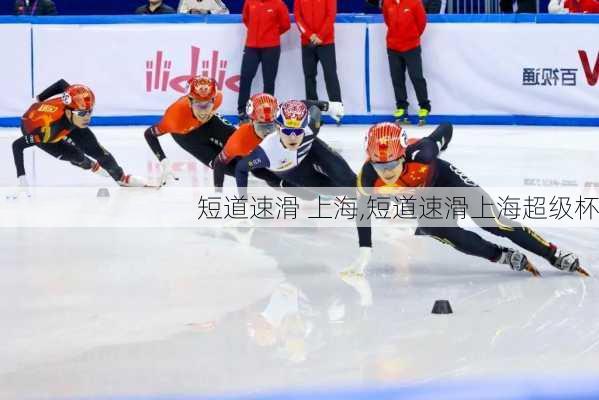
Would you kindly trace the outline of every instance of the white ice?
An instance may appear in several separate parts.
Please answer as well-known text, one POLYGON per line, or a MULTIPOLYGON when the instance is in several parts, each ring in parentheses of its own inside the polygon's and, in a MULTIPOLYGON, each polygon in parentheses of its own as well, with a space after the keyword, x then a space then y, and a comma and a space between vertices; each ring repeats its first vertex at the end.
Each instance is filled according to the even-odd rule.
MULTIPOLYGON (((120 228, 4 228, 0 232, 0 399, 117 395, 246 393, 266 390, 429 381, 496 376, 551 376, 599 375, 599 284, 596 279, 561 273, 538 257, 530 256, 544 275, 541 279, 462 254, 429 238, 415 237, 400 228, 374 231, 374 258, 364 280, 342 281, 338 274, 358 253, 353 229, 263 229, 251 230, 183 228, 160 229, 120 228), (450 299, 455 314, 435 317, 430 312, 435 299, 450 299)), ((497 127, 455 126, 453 143, 442 157, 454 163, 482 187, 598 183, 599 136, 597 128, 497 127)), ((96 188, 103 187, 144 207, 144 200, 159 195, 156 191, 118 188, 113 182, 54 159, 37 150, 29 149, 25 157, 30 184, 41 186, 86 186, 92 194, 78 199, 87 214, 111 218, 114 214, 94 196, 96 188)), ((156 175, 157 165, 143 138, 143 127, 97 128, 96 136, 128 172, 145 176, 156 175)), ((556 244, 579 254, 584 265, 593 275, 599 275, 598 229, 546 229, 539 233, 556 244)), ((363 160, 364 126, 339 127, 325 126, 321 135, 358 170, 363 160)), ((211 172, 165 137, 162 141, 166 153, 179 169, 180 186, 210 186, 211 172)), ((15 176, 10 144, 19 134, 17 129, 0 129, 0 186, 14 186, 15 176)), ((166 201, 148 212, 174 214, 188 211, 166 201)), ((433 127, 411 128, 413 136, 425 136, 433 127)), ((505 245, 509 242, 478 231, 484 237, 505 245)))

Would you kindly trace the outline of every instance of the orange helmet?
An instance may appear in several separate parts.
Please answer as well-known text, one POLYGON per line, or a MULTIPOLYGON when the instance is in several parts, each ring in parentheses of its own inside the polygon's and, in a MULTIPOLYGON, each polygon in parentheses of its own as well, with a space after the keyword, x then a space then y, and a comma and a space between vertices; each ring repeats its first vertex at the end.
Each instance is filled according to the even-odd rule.
POLYGON ((79 84, 75 84, 68 87, 62 95, 62 99, 63 103, 68 109, 85 111, 89 111, 93 109, 95 104, 95 96, 91 89, 84 85, 79 84))
POLYGON ((377 163, 383 163, 397 160, 404 156, 407 145, 407 135, 404 129, 395 123, 387 122, 374 125, 370 128, 367 134, 367 153, 370 161, 377 163))
POLYGON ((212 101, 216 97, 217 93, 217 86, 215 80, 207 77, 200 76, 191 78, 188 82, 189 84, 189 91, 188 95, 191 99, 204 102, 207 101, 212 101))
POLYGON ((246 113, 252 121, 263 123, 273 123, 276 117, 278 106, 278 101, 273 95, 265 93, 254 94, 248 101, 246 108, 246 113))

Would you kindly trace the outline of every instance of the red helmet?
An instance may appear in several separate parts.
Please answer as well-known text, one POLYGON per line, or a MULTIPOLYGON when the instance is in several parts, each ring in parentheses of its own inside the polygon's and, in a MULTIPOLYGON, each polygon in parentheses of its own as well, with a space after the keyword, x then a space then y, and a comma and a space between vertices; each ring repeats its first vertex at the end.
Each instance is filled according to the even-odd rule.
POLYGON ((93 109, 95 104, 95 96, 91 89, 85 85, 75 84, 68 87, 62 95, 62 100, 65 105, 68 109, 89 111, 93 109))
POLYGON ((272 123, 276 119, 278 108, 278 101, 273 95, 265 93, 254 94, 248 101, 246 108, 246 113, 252 121, 262 123, 272 123))
POLYGON ((367 153, 370 160, 374 162, 386 162, 398 160, 400 157, 404 156, 407 145, 407 134, 399 125, 389 122, 385 122, 374 125, 370 128, 367 135, 367 153))
POLYGON ((191 78, 188 82, 189 84, 189 91, 188 96, 194 100, 201 101, 212 101, 216 97, 217 93, 217 86, 215 80, 207 77, 199 76, 191 78))

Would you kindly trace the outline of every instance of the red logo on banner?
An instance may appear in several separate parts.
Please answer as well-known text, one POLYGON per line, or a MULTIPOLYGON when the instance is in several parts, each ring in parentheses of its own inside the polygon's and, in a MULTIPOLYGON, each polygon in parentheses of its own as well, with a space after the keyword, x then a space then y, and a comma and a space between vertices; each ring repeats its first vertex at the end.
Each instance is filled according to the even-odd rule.
POLYGON ((590 63, 586 51, 582 50, 578 50, 578 52, 581 62, 588 84, 592 86, 596 85, 599 80, 599 51, 595 61, 594 67, 591 71, 590 63))
POLYGON ((215 79, 220 90, 225 87, 234 92, 239 92, 240 75, 227 76, 228 61, 221 59, 217 50, 212 51, 210 58, 204 60, 200 60, 201 50, 199 47, 191 46, 191 61, 189 74, 173 77, 171 79, 171 70, 173 66, 173 62, 165 58, 164 51, 161 50, 157 51, 154 60, 146 60, 146 91, 150 92, 154 90, 158 90, 163 92, 167 91, 168 87, 178 92, 183 93, 187 92, 187 82, 191 77, 200 75, 215 79))

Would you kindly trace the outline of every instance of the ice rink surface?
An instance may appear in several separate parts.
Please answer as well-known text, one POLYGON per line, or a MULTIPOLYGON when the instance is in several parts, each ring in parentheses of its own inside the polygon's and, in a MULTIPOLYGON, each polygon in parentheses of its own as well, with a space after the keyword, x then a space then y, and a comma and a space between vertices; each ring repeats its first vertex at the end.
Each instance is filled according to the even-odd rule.
MULTIPOLYGON (((358 255, 354 229, 338 229, 74 228, 0 228, 0 399, 95 397, 117 395, 247 393, 317 387, 336 387, 516 376, 599 376, 599 282, 595 279, 561 273, 536 256, 530 256, 544 275, 540 280, 487 261, 463 255, 429 238, 412 236, 405 228, 374 230, 374 257, 364 279, 341 280, 338 273, 358 255), (442 316, 430 314, 435 299, 450 299, 455 314, 442 316)), ((582 186, 599 182, 599 130, 595 128, 499 127, 456 126, 452 143, 442 158, 452 162, 481 186, 582 186)), ((25 162, 31 184, 42 186, 67 186, 106 187, 121 199, 132 195, 142 208, 144 199, 158 194, 153 190, 119 188, 112 182, 53 159, 38 150, 28 149, 25 162)), ((130 174, 156 176, 157 165, 143 138, 144 127, 98 128, 93 129, 101 142, 130 174)), ((599 276, 598 229, 567 228, 539 230, 549 240, 580 255, 583 265, 595 276, 599 276)), ((364 158, 363 143, 365 127, 324 127, 321 135, 358 170, 364 158)), ((211 172, 177 147, 170 137, 160 139, 167 155, 178 166, 181 186, 211 185, 211 172)), ((19 134, 17 129, 1 129, 0 134, 0 188, 14 185, 15 177, 10 144, 19 134)), ((101 212, 112 215, 94 195, 78 199, 90 214, 101 212)), ((177 213, 176 205, 166 203, 151 212, 177 213)), ((412 136, 425 136, 433 127, 410 128, 412 136)), ((481 232, 482 236, 504 244, 508 242, 481 232)))

